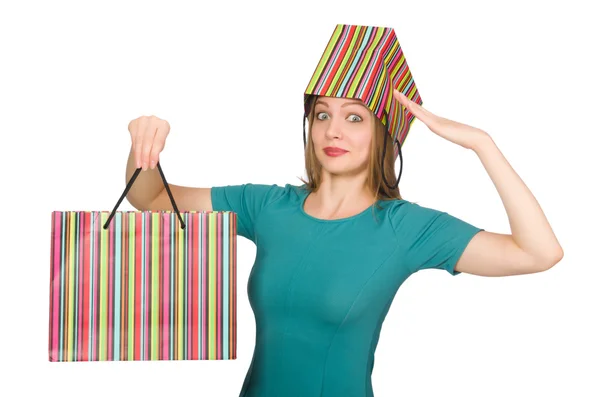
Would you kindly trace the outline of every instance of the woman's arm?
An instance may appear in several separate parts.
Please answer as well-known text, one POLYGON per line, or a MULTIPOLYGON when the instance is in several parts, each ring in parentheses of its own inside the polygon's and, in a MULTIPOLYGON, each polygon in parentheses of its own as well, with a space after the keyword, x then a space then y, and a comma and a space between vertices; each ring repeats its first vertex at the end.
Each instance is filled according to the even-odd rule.
POLYGON ((460 272, 486 276, 504 276, 539 272, 549 269, 562 259, 563 251, 546 218, 535 198, 507 161, 488 134, 483 130, 436 115, 409 99, 398 91, 394 89, 394 97, 433 132, 442 138, 468 149, 475 151, 496 187, 507 212, 512 234, 503 234, 480 231, 470 241, 457 262, 455 269, 460 272))
POLYGON ((472 149, 478 156, 496 188, 506 210, 511 230, 511 235, 492 233, 483 230, 473 238, 457 263, 456 269, 462 272, 480 275, 499 276, 532 273, 547 270, 562 259, 563 251, 552 229, 539 204, 531 192, 511 166, 488 134, 484 134, 472 144, 472 149))

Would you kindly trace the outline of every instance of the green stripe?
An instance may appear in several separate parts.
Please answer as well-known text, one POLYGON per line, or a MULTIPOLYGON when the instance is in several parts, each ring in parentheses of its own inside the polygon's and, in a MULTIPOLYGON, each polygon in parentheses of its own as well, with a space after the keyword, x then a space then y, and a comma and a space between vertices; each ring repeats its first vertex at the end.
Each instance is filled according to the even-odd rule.
POLYGON ((134 337, 135 329, 134 325, 135 297, 135 213, 129 213, 129 280, 129 309, 128 316, 129 314, 128 337, 128 360, 134 360, 134 337))

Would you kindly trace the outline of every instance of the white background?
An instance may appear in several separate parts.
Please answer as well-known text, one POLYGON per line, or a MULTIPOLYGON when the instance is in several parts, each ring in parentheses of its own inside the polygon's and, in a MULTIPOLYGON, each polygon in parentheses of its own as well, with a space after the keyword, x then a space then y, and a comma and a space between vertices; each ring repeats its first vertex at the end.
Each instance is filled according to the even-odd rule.
MULTIPOLYGON (((302 95, 337 22, 394 27, 428 111, 486 130, 539 201, 565 251, 564 259, 548 272, 516 277, 488 278, 428 269, 410 277, 398 292, 383 327, 372 377, 375 396, 598 396, 600 330, 598 181, 599 30, 592 1, 369 1, 236 2, 54 1, 48 2, 3 2, 0 8, 0 86, 2 202, 0 363, 2 395, 87 396, 170 395, 238 396, 254 348, 255 326, 245 287, 255 256, 255 245, 241 236, 238 240, 238 360, 223 361, 49 363, 47 347, 50 240, 50 216, 52 210, 111 210, 125 187, 125 168, 130 142, 127 123, 142 115, 155 115, 171 123, 171 131, 160 159, 169 183, 203 187, 247 183, 299 184, 303 174, 302 95)), ((489 231, 510 233, 510 226, 499 196, 476 155, 435 135, 416 119, 403 150, 405 163, 401 184, 403 198, 450 213, 489 231)), ((134 209, 126 200, 119 209, 134 209)))

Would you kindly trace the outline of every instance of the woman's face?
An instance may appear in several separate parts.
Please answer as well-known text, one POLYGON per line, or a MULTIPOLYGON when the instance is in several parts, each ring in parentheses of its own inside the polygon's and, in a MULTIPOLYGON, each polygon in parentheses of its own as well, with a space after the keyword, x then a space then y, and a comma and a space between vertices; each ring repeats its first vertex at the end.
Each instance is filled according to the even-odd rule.
POLYGON ((354 174, 367 168, 371 147, 372 132, 372 120, 374 116, 361 100, 320 96, 316 100, 312 129, 312 138, 316 156, 325 171, 334 174, 354 174), (326 152, 328 147, 339 148, 348 151, 341 155, 332 156, 326 152))

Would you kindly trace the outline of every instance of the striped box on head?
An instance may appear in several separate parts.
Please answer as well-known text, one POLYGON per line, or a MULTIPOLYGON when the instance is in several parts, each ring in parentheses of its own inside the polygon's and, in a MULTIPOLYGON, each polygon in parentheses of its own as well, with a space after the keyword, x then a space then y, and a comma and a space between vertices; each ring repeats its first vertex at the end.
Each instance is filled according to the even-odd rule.
POLYGON ((338 24, 335 29, 323 53, 304 93, 304 118, 308 117, 309 109, 309 99, 313 96, 322 96, 358 99, 362 100, 386 128, 394 144, 397 138, 398 146, 395 146, 394 159, 398 157, 398 152, 405 141, 414 118, 412 114, 393 98, 392 91, 396 89, 421 106, 423 102, 415 83, 404 54, 401 48, 394 29, 385 27, 338 24))

